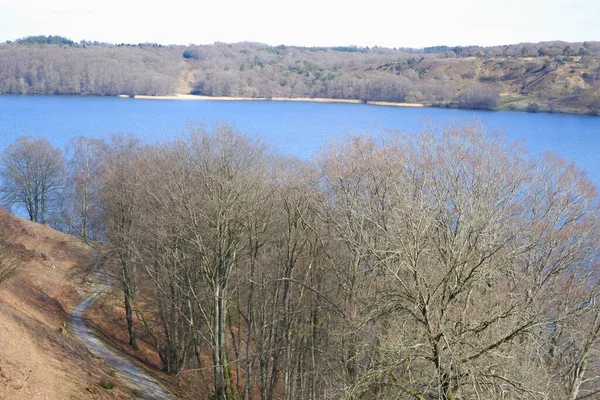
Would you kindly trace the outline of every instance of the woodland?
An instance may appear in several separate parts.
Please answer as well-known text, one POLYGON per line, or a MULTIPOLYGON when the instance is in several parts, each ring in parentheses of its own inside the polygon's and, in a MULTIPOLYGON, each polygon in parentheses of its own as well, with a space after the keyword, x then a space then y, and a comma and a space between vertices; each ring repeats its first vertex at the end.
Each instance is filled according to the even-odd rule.
POLYGON ((258 43, 217 43, 210 45, 169 46, 147 43, 118 45, 86 41, 76 42, 57 36, 36 36, 0 44, 0 94, 94 95, 148 95, 152 96, 189 93, 207 96, 255 98, 324 98, 423 104, 432 106, 594 114, 600 113, 600 91, 597 79, 600 72, 600 42, 569 43, 561 41, 488 47, 468 46, 460 47, 434 46, 421 49, 342 46, 325 48, 318 47, 270 46, 258 43))
POLYGON ((517 399, 572 400, 597 398, 600 392, 600 316, 599 299, 600 216, 596 190, 582 171, 554 155, 532 160, 523 149, 478 125, 426 126, 416 135, 387 131, 383 140, 361 135, 332 143, 310 162, 287 158, 229 125, 218 122, 210 127, 192 124, 186 135, 167 143, 147 145, 134 136, 119 134, 106 141, 78 138, 64 155, 44 140, 23 137, 5 149, 0 160, 1 191, 5 205, 25 210, 31 219, 78 236, 96 249, 96 267, 111 274, 124 311, 122 325, 134 350, 142 340, 152 346, 166 372, 191 379, 200 399, 388 399, 415 400, 517 399))

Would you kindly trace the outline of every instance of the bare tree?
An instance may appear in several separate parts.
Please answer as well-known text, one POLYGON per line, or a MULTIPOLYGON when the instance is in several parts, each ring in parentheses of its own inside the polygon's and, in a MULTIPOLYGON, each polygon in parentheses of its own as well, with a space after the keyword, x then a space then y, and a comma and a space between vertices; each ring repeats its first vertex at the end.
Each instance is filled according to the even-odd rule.
POLYGON ((498 107, 500 104, 500 98, 498 89, 493 86, 480 84, 474 84, 464 89, 457 98, 460 107, 482 109, 492 109, 498 107))
POLYGON ((2 181, 1 191, 5 202, 12 205, 19 205, 24 207, 31 221, 45 223, 49 212, 58 199, 63 183, 64 164, 60 150, 53 148, 49 142, 43 139, 36 139, 29 137, 22 137, 8 147, 2 155, 1 159, 2 163, 0 174, 2 181))
POLYGON ((277 159, 276 173, 272 178, 263 182, 263 193, 268 195, 253 212, 254 217, 247 220, 242 260, 235 276, 238 283, 238 306, 246 332, 244 354, 246 359, 247 395, 249 399, 253 398, 252 388, 258 387, 261 399, 287 398, 315 399, 319 379, 319 320, 326 314, 322 309, 323 299, 314 295, 320 291, 315 277, 321 272, 320 261, 322 246, 315 231, 315 213, 312 206, 317 195, 315 187, 310 184, 317 181, 317 171, 310 166, 295 160, 277 159))
POLYGON ((139 233, 137 226, 139 219, 139 192, 137 182, 139 178, 139 171, 136 164, 141 147, 139 141, 133 137, 120 134, 113 136, 111 145, 102 165, 101 197, 104 213, 104 223, 106 227, 107 254, 108 266, 120 285, 123 293, 127 326, 129 337, 129 345, 134 349, 138 350, 137 337, 134 325, 134 310, 137 292, 137 266, 139 258, 135 244, 136 237, 139 233))
MULTIPOLYGON (((138 203, 137 222, 140 231, 134 244, 143 262, 148 279, 154 285, 145 285, 139 296, 156 306, 138 315, 143 319, 145 328, 162 362, 164 371, 176 374, 181 372, 191 355, 195 353, 197 366, 202 366, 201 348, 202 344, 200 337, 204 335, 202 312, 196 307, 196 299, 191 295, 201 289, 200 272, 196 265, 197 261, 188 247, 186 229, 188 225, 187 214, 183 211, 189 199, 189 189, 192 193, 199 189, 188 186, 195 184, 189 180, 189 167, 190 152, 185 141, 176 141, 175 143, 156 146, 145 153, 140 163, 143 172, 140 176, 139 184, 144 201, 138 203), (153 326, 149 322, 154 320, 158 323, 153 326)), ((204 377, 204 372, 200 369, 200 375, 204 377)))
POLYGON ((68 149, 68 160, 66 166, 66 177, 59 207, 51 222, 52 226, 61 231, 69 233, 79 237, 85 241, 90 240, 99 240, 103 239, 102 210, 99 191, 101 178, 100 174, 103 163, 103 158, 109 148, 104 141, 83 137, 79 137, 72 140, 68 149))
MULTIPOLYGON (((200 126, 191 131, 190 145, 193 157, 191 161, 196 181, 201 189, 196 198, 196 207, 189 209, 189 218, 191 239, 198 255, 199 266, 213 301, 209 309, 210 321, 207 321, 210 332, 214 371, 215 399, 231 399, 235 397, 230 365, 227 352, 227 317, 230 292, 230 280, 232 272, 239 262, 245 223, 252 217, 252 211, 260 206, 262 186, 259 182, 265 178, 265 148, 242 136, 229 125, 214 124, 212 134, 200 126)), ((204 303, 204 299, 195 299, 204 303)))
POLYGON ((371 344, 364 340, 370 311, 368 302, 363 301, 373 296, 377 281, 373 273, 373 256, 370 249, 376 246, 378 233, 375 228, 377 221, 384 226, 385 214, 380 201, 386 198, 388 172, 377 168, 377 164, 379 149, 372 138, 358 136, 341 143, 333 143, 320 160, 323 179, 323 188, 321 192, 321 203, 318 207, 331 237, 336 239, 328 248, 330 268, 336 271, 337 295, 336 299, 343 312, 337 319, 335 335, 338 339, 336 349, 338 358, 342 364, 335 379, 344 382, 349 388, 357 384, 370 367, 363 362, 371 344))
POLYGON ((361 136, 331 145, 315 165, 271 156, 265 148, 227 125, 215 124, 210 131, 200 126, 175 142, 143 148, 133 138, 115 138, 102 171, 102 195, 106 220, 109 258, 123 290, 130 338, 134 339, 133 314, 144 327, 167 372, 197 371, 206 392, 220 400, 239 398, 455 400, 461 399, 572 400, 595 398, 600 389, 600 318, 597 307, 600 216, 595 190, 582 172, 556 157, 526 158, 520 146, 506 143, 501 135, 490 133, 477 124, 437 128, 432 126, 413 136, 391 132, 382 140, 361 136))
POLYGON ((80 137, 75 139, 71 143, 71 158, 69 164, 69 168, 70 176, 68 184, 70 186, 73 199, 75 227, 78 235, 84 240, 90 239, 95 240, 99 239, 101 234, 99 186, 102 158, 107 151, 107 147, 104 141, 80 137))
MULTIPOLYGON (((131 214, 135 228, 131 233, 131 254, 140 257, 155 286, 158 303, 157 315, 163 332, 154 336, 166 369, 175 372, 182 368, 190 351, 195 352, 198 366, 203 365, 201 345, 207 345, 212 354, 213 396, 219 399, 231 399, 237 396, 233 379, 229 338, 232 326, 228 311, 233 301, 231 289, 232 276, 245 252, 245 237, 249 230, 260 229, 256 217, 264 213, 270 191, 264 183, 269 181, 264 147, 245 137, 228 125, 215 124, 211 132, 200 126, 193 126, 188 137, 171 145, 164 145, 143 155, 147 161, 135 182, 130 182, 145 200, 130 199, 127 203, 135 205, 131 214)), ((107 198, 107 217, 112 214, 108 209, 119 203, 107 198)))
POLYGON ((352 296, 363 316, 351 331, 358 336, 361 344, 346 361, 348 382, 346 398, 387 397, 399 389, 408 398, 449 400, 461 398, 535 398, 536 393, 554 394, 558 383, 549 376, 553 373, 539 362, 537 341, 533 340, 559 322, 561 315, 548 309, 547 304, 560 296, 562 287, 558 284, 567 271, 584 270, 589 260, 598 258, 595 228, 598 214, 594 204, 595 192, 572 169, 550 159, 531 164, 523 159, 519 150, 483 133, 478 126, 450 128, 410 139, 396 138, 373 150, 374 143, 364 142, 338 153, 361 161, 342 163, 336 175, 326 174, 328 185, 337 188, 327 199, 333 206, 331 219, 339 236, 361 255, 354 273, 339 276, 357 276, 361 289, 352 296))

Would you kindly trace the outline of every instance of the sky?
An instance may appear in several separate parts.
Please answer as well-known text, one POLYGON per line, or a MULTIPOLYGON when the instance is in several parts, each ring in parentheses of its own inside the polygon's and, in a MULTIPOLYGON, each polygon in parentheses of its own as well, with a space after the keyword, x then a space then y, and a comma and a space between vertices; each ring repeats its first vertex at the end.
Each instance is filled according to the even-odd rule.
POLYGON ((556 40, 571 41, 600 41, 600 0, 389 0, 370 0, 358 2, 354 0, 298 0, 294 1, 256 0, 144 0, 0 0, 0 42, 35 35, 61 35, 76 41, 93 40, 110 43, 211 44, 217 41, 230 43, 246 41, 277 45, 320 46, 340 46, 344 45, 418 48, 437 45, 478 45, 485 46, 556 40))

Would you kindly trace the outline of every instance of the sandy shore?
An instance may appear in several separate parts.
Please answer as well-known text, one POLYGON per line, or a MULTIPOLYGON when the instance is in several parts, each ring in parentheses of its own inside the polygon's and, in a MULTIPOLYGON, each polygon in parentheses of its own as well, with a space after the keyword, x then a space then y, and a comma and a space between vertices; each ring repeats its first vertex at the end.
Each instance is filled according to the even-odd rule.
POLYGON ((267 98, 255 98, 233 97, 225 97, 223 96, 219 97, 203 96, 199 95, 183 94, 177 94, 173 95, 160 96, 140 95, 135 95, 134 98, 137 99, 167 100, 217 100, 221 101, 226 100, 232 101, 249 100, 270 100, 267 98))
POLYGON ((374 101, 367 101, 367 104, 374 105, 385 106, 389 106, 410 107, 425 107, 425 105, 420 103, 400 103, 394 102, 374 101))
MULTIPOLYGON (((287 98, 283 97, 263 98, 230 97, 219 96, 215 97, 198 95, 184 94, 174 94, 176 95, 159 96, 137 95, 133 98, 140 99, 167 100, 198 100, 233 101, 265 101, 269 100, 278 101, 298 101, 311 102, 334 103, 344 103, 361 104, 366 103, 362 100, 350 99, 320 98, 287 98)), ((412 107, 424 107, 424 104, 416 103, 403 103, 374 101, 367 101, 366 104, 373 105, 389 106, 412 107)), ((123 98, 128 96, 119 96, 123 98)))
POLYGON ((346 103, 359 104, 364 103, 363 101, 354 99, 346 99, 324 98, 293 98, 277 97, 273 97, 272 100, 281 101, 290 101, 311 102, 334 103, 346 103))

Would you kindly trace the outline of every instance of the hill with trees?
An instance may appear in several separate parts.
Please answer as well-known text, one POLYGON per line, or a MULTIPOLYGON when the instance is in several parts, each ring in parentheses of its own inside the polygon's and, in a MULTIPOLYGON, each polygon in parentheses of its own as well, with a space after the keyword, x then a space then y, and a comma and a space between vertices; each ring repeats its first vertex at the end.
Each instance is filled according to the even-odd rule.
POLYGON ((67 46, 64 40, 40 40, 34 37, 19 40, 15 43, 0 45, 0 93, 9 94, 52 94, 75 95, 133 95, 137 94, 160 95, 174 93, 180 72, 180 51, 162 51, 151 46, 129 47, 124 48, 84 42, 67 46), (50 41, 59 43, 45 44, 50 41))
POLYGON ((298 97, 417 103, 438 106, 598 114, 600 110, 600 90, 596 82, 600 69, 600 42, 567 43, 558 41, 489 47, 467 46, 437 46, 418 49, 361 48, 353 46, 325 47, 268 46, 260 43, 247 43, 180 46, 166 46, 150 43, 116 45, 85 41, 74 43, 68 39, 55 36, 37 36, 0 44, 0 93, 15 94, 133 95, 164 95, 178 93, 251 98, 298 97))

